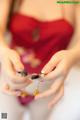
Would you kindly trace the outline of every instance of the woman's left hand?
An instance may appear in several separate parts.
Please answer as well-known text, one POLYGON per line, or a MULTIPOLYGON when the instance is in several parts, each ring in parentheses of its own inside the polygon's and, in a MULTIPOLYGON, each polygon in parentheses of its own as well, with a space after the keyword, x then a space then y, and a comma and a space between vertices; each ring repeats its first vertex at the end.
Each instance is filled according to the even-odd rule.
POLYGON ((59 101, 60 99, 64 94, 64 81, 70 69, 74 64, 75 63, 77 58, 76 53, 74 50, 63 50, 58 52, 54 55, 53 55, 49 62, 45 65, 41 72, 41 73, 45 74, 45 79, 52 80, 54 81, 52 85, 49 90, 45 91, 45 92, 40 94, 35 97, 35 99, 37 99, 50 96, 50 95, 54 95, 54 97, 50 103, 49 102, 48 106, 51 107, 59 101))

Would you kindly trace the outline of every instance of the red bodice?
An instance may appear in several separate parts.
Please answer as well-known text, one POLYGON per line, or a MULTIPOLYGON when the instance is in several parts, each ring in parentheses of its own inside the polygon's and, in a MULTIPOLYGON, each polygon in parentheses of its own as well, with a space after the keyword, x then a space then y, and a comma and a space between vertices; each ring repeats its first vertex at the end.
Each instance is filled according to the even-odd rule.
POLYGON ((65 49, 68 45, 71 39, 73 32, 73 28, 69 22, 63 19, 61 19, 53 21, 48 21, 42 22, 36 19, 29 16, 27 16, 17 13, 16 13, 12 16, 10 24, 10 30, 12 34, 12 44, 15 45, 23 47, 29 50, 31 49, 31 50, 35 52, 36 58, 40 59, 41 60, 41 64, 37 67, 35 68, 31 68, 28 66, 30 72, 40 72, 40 71, 44 65, 48 62, 52 55, 58 51, 65 49))

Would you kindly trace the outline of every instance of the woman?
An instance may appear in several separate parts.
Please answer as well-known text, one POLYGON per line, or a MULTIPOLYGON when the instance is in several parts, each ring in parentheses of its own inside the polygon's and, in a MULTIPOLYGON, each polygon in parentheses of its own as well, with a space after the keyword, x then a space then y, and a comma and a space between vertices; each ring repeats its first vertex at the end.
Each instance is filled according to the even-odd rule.
MULTIPOLYGON (((64 88, 64 81, 69 71, 74 64, 80 60, 80 56, 79 51, 80 51, 79 44, 80 40, 73 48, 69 50, 65 50, 72 39, 76 36, 77 41, 79 39, 80 23, 79 13, 80 7, 79 5, 71 4, 65 5, 57 4, 56 0, 47 1, 49 0, 29 0, 21 1, 18 9, 17 12, 12 15, 10 22, 9 28, 11 32, 12 36, 12 42, 11 46, 14 50, 10 49, 5 42, 4 33, 6 29, 7 21, 10 7, 12 3, 12 0, 4 0, 0 2, 0 52, 1 72, 0 101, 0 112, 3 113, 8 113, 8 120, 20 120, 24 109, 23 107, 19 105, 14 96, 9 96, 8 93, 8 86, 4 85, 8 83, 10 86, 14 94, 17 96, 18 94, 13 91, 15 89, 20 89, 24 87, 32 81, 25 80, 25 77, 21 77, 16 73, 24 70, 24 66, 30 73, 35 72, 39 73, 41 70, 43 68, 42 72, 42 73, 46 74, 45 79, 51 79, 55 80, 55 81, 49 90, 42 94, 37 96, 36 96, 35 100, 42 97, 46 97, 46 98, 38 100, 36 100, 33 102, 27 107, 31 114, 33 120, 45 120, 43 119, 50 120, 54 120, 52 119, 59 120, 79 120, 79 111, 80 107, 79 98, 77 102, 77 100, 80 96, 79 92, 80 88, 79 79, 77 80, 76 78, 77 85, 75 86, 77 90, 73 90, 75 83, 75 81, 69 81, 70 89, 65 93, 63 101, 53 109, 53 108, 49 110, 47 109, 47 105, 51 98, 54 96, 53 100, 49 103, 49 107, 50 107, 56 103, 63 96, 64 88), (75 97, 73 93, 69 91, 74 91, 74 93, 78 93, 76 95, 76 101, 72 102, 75 97), (36 113, 37 109, 41 109, 40 114, 36 113), (21 62, 18 54, 19 52, 20 53, 22 62, 21 62), (70 93, 70 99, 64 99, 68 97, 69 92, 70 93), (7 90, 7 94, 3 94, 2 89, 3 89, 5 93, 7 90), (69 106, 71 111, 67 110, 67 106, 68 108, 69 106), (76 102, 76 107, 72 107, 76 102), (44 68, 43 67, 46 63, 47 64, 44 68), (19 51, 17 53, 15 50, 19 51), (71 96, 73 96, 72 98, 71 100, 71 96), (70 103, 74 103, 74 104, 70 104, 70 103), (72 114, 75 113, 75 115, 72 114), (72 88, 71 86, 72 83, 72 88), (77 112, 74 111, 76 110, 77 112)), ((26 119, 30 119, 29 113, 26 119)))

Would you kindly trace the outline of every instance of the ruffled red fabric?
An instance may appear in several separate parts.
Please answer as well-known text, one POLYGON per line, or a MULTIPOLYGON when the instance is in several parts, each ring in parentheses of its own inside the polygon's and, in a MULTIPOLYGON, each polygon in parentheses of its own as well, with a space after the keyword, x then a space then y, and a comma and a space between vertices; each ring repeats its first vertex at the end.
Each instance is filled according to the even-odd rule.
POLYGON ((71 24, 69 24, 69 22, 63 19, 42 22, 32 17, 23 15, 18 13, 16 13, 12 16, 10 24, 10 30, 12 34, 12 45, 15 46, 15 45, 25 47, 27 49, 31 49, 36 52, 36 57, 40 59, 42 61, 40 65, 39 66, 35 68, 31 68, 30 66, 27 67, 28 71, 32 73, 35 72, 39 73, 43 66, 48 62, 52 55, 56 53, 56 52, 61 50, 66 49, 70 41, 74 30, 71 24), (39 37, 37 41, 33 40, 33 34, 36 29, 38 30, 39 37))

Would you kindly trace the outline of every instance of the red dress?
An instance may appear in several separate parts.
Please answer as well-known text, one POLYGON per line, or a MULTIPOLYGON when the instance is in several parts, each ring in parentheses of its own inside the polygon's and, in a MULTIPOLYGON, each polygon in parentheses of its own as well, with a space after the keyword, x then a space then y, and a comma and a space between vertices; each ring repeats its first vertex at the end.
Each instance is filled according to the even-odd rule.
MULTIPOLYGON (((58 51, 66 49, 70 41, 73 34, 74 29, 73 28, 69 23, 69 22, 63 19, 61 19, 53 21, 48 21, 42 22, 32 17, 23 15, 18 13, 16 13, 11 17, 10 27, 9 27, 12 34, 12 40, 11 47, 15 49, 20 53, 21 57, 21 59, 24 65, 26 70, 30 73, 39 73, 44 65, 48 62, 51 57, 58 51)), ((19 98, 20 103, 24 105, 27 104, 34 99, 34 96, 28 96, 24 98, 24 99, 20 97, 19 98)))
POLYGON ((58 51, 65 49, 68 45, 71 39, 73 32, 73 28, 66 20, 62 19, 57 20, 48 22, 49 21, 42 22, 36 19, 29 16, 27 16, 17 13, 16 13, 12 16, 10 24, 10 30, 12 34, 12 47, 20 52, 22 60, 23 64, 24 62, 25 68, 30 73, 35 73, 33 72, 39 73, 44 65, 47 63, 52 56, 53 55, 58 51))

